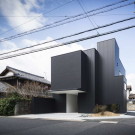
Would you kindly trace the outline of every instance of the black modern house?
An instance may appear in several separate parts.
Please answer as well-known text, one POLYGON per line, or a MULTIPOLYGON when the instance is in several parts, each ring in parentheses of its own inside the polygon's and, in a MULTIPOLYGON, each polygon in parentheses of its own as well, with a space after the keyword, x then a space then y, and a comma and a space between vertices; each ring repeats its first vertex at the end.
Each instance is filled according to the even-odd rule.
POLYGON ((103 105, 118 104, 120 108, 119 112, 124 113, 126 112, 126 85, 125 70, 123 66, 119 57, 119 48, 115 39, 110 39, 105 41, 99 42, 97 44, 97 49, 90 49, 82 51, 81 50, 53 57, 52 56, 51 62, 52 66, 51 67, 51 91, 54 95, 55 103, 55 112, 72 112, 87 113, 91 113, 96 104, 103 105))

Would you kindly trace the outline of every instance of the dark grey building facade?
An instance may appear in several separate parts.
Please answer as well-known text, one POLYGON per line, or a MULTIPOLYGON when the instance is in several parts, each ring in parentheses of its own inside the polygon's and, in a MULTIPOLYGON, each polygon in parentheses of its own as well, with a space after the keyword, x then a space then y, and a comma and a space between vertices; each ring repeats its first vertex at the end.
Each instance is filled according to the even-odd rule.
POLYGON ((123 66, 119 57, 119 49, 117 43, 115 39, 108 40, 97 43, 97 49, 90 49, 83 51, 77 51, 57 56, 52 57, 51 64, 52 64, 51 69, 51 91, 54 95, 55 103, 55 108, 56 112, 71 112, 88 113, 92 112, 96 104, 103 105, 118 104, 122 113, 126 112, 126 85, 125 70, 123 66))

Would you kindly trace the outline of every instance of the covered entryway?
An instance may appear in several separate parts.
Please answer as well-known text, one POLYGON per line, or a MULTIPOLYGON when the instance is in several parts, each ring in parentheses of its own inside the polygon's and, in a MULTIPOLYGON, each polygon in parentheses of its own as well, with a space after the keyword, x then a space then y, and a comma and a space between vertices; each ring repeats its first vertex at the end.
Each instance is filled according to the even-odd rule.
POLYGON ((65 112, 68 113, 74 113, 78 112, 78 93, 84 93, 84 91, 78 90, 50 90, 49 92, 53 94, 60 94, 65 95, 64 101, 62 98, 61 100, 59 96, 59 100, 61 103, 62 99, 64 103, 65 101, 65 112))

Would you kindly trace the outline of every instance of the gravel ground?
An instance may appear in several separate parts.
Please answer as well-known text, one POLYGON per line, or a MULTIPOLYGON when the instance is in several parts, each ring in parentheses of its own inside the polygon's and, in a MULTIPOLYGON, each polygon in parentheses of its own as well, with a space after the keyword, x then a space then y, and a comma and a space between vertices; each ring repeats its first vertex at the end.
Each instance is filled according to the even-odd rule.
POLYGON ((127 105, 127 110, 130 111, 135 111, 135 104, 129 103, 127 105))

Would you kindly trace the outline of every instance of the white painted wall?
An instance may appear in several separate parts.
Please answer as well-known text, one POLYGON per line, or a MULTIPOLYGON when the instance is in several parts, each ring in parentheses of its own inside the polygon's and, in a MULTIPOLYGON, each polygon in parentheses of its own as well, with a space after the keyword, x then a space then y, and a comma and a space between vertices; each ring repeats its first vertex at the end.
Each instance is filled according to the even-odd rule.
POLYGON ((77 98, 78 95, 68 94, 66 94, 66 112, 69 113, 74 112, 78 112, 77 98))
POLYGON ((130 92, 131 91, 127 90, 127 99, 129 99, 130 92))
POLYGON ((9 72, 4 76, 13 76, 15 74, 13 72, 9 72))

